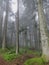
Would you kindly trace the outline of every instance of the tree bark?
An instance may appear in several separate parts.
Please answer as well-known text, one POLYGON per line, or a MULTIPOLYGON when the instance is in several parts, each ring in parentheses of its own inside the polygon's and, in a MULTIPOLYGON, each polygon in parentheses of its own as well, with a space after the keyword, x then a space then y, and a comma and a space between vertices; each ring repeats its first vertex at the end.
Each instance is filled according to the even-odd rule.
POLYGON ((17 8, 16 20, 16 54, 20 53, 19 52, 19 4, 19 0, 17 0, 17 3, 18 7, 17 5, 18 10, 17 8))
POLYGON ((2 41, 2 26, 3 18, 3 14, 0 18, 0 44, 2 41))
POLYGON ((3 33, 3 37, 2 46, 3 51, 4 50, 6 46, 6 41, 7 31, 7 27, 8 15, 8 10, 9 4, 9 0, 7 0, 6 5, 6 13, 4 25, 3 33))
POLYGON ((41 37, 42 49, 42 55, 44 55, 44 56, 48 62, 49 59, 49 45, 48 41, 49 43, 48 37, 48 33, 47 29, 46 20, 44 14, 43 7, 42 0, 37 0, 38 4, 38 12, 40 25, 40 31, 41 37))
POLYGON ((35 16, 34 15, 34 20, 33 25, 34 23, 33 27, 33 31, 34 37, 35 49, 36 50, 38 50, 38 41, 37 30, 37 24, 35 20, 35 16))

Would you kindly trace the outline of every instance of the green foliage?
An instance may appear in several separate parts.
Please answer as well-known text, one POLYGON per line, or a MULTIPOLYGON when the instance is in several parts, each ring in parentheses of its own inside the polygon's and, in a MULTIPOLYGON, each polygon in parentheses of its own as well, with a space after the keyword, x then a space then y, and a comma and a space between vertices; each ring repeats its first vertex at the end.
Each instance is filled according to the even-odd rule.
POLYGON ((29 54, 33 54, 39 56, 40 56, 41 52, 37 51, 28 50, 27 53, 29 54))
POLYGON ((34 59, 30 59, 25 62, 24 65, 45 65, 45 63, 43 59, 41 58, 32 58, 34 59))
POLYGON ((35 51, 34 49, 34 51, 27 48, 23 48, 23 50, 21 47, 20 52, 21 53, 33 54, 39 56, 41 55, 41 52, 39 51, 35 51))
POLYGON ((4 55, 3 53, 3 58, 8 61, 10 61, 15 58, 16 58, 16 54, 15 53, 11 54, 5 53, 4 55))
POLYGON ((7 52, 3 54, 2 53, 3 58, 8 61, 12 61, 14 59, 19 57, 20 55, 21 54, 16 55, 16 53, 11 53, 7 52))
POLYGON ((20 56, 20 54, 16 55, 15 50, 14 49, 10 49, 9 51, 9 49, 5 49, 5 50, 0 49, 0 54, 5 60, 10 61, 11 61, 16 58, 20 56))
POLYGON ((3 53, 8 52, 10 51, 6 48, 3 50, 1 47, 0 49, 0 54, 3 53))
POLYGON ((8 48, 10 49, 6 49, 4 50, 0 49, 0 55, 2 55, 2 56, 5 60, 10 61, 14 59, 19 57, 20 56, 25 53, 28 54, 34 54, 39 56, 40 54, 40 52, 35 52, 37 51, 30 50, 26 48, 21 48, 19 49, 19 53, 20 54, 16 55, 15 50, 15 48, 8 48))

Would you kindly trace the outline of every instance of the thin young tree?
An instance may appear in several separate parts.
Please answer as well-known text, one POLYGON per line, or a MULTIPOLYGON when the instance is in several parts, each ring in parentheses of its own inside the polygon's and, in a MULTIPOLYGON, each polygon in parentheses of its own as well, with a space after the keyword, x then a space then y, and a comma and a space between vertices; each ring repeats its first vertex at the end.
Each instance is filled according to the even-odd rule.
POLYGON ((13 38, 14 30, 15 26, 14 28, 14 22, 12 22, 11 29, 11 43, 13 48, 13 38))
MULTIPOLYGON (((2 42, 2 26, 3 18, 3 14, 0 18, 0 44, 2 42)), ((0 45, 0 46, 1 46, 2 45, 0 45)))
POLYGON ((16 54, 20 53, 19 52, 19 0, 17 0, 17 9, 16 20, 16 54))

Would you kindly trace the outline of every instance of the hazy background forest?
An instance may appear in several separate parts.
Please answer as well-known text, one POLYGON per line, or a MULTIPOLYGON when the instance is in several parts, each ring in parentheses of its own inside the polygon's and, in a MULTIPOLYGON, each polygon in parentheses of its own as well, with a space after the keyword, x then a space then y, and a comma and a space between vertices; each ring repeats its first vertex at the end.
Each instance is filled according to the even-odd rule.
MULTIPOLYGON (((22 28, 26 28, 27 30, 27 40, 26 38, 27 42, 28 47, 29 47, 31 42, 32 49, 33 47, 34 49, 36 44, 34 43, 39 43, 40 42, 39 39, 39 28, 38 15, 37 3, 36 0, 31 1, 33 0, 22 0, 24 1, 20 0, 19 3, 19 27, 20 31, 22 28), (31 41, 30 39, 31 37, 31 41)), ((16 23, 15 19, 16 21, 15 17, 17 14, 16 15, 17 11, 17 4, 16 0, 15 1, 13 0, 9 0, 9 3, 7 7, 9 8, 6 8, 6 4, 7 0, 0 0, 0 48, 2 44, 1 45, 3 35, 4 23, 5 22, 6 10, 8 10, 7 15, 7 33, 6 37, 8 38, 6 38, 7 42, 6 45, 12 47, 13 46, 14 48, 16 41, 15 43, 16 39, 16 30, 15 25, 16 27, 16 23), (12 38, 12 39, 11 40, 11 38, 12 38)), ((49 1, 47 0, 48 1, 44 0, 43 3, 44 12, 46 16, 46 18, 48 30, 49 32, 49 1)), ((20 43, 19 42, 20 46, 24 46, 25 42, 26 43, 24 40, 24 31, 26 30, 19 32, 19 35, 20 39, 19 37, 20 43), (24 44, 23 44, 23 43, 24 43, 24 44)))
MULTIPOLYGON (((48 53, 49 49, 48 45, 49 41, 48 42, 49 38, 49 0, 0 0, 0 51, 4 52, 6 48, 7 49, 11 51, 8 53, 7 54, 14 53, 13 57, 14 56, 15 58, 17 54, 18 55, 20 52, 21 54, 24 53, 24 54, 28 52, 28 54, 31 53, 32 54, 34 50, 40 54, 38 55, 44 55, 47 61, 49 57, 49 51, 48 53), (11 50, 12 48, 12 52, 11 50)), ((6 51, 4 56, 4 53, 1 54, 3 55, 5 59, 10 59, 8 58, 12 56, 9 55, 6 57, 6 51)), ((10 61, 12 59, 11 57, 10 61)), ((22 65, 21 63, 20 65, 22 65)))

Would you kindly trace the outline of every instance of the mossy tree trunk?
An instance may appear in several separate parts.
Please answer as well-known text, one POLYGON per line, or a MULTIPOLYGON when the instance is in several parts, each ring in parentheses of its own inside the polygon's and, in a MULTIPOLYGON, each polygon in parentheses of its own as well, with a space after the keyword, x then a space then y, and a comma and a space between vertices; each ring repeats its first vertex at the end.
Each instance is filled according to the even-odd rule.
POLYGON ((40 25, 40 31, 41 37, 42 49, 42 56, 43 54, 47 61, 49 60, 49 49, 48 40, 49 42, 48 38, 48 34, 46 22, 45 16, 44 15, 43 6, 42 2, 43 4, 42 0, 37 0, 38 4, 38 12, 40 25))

